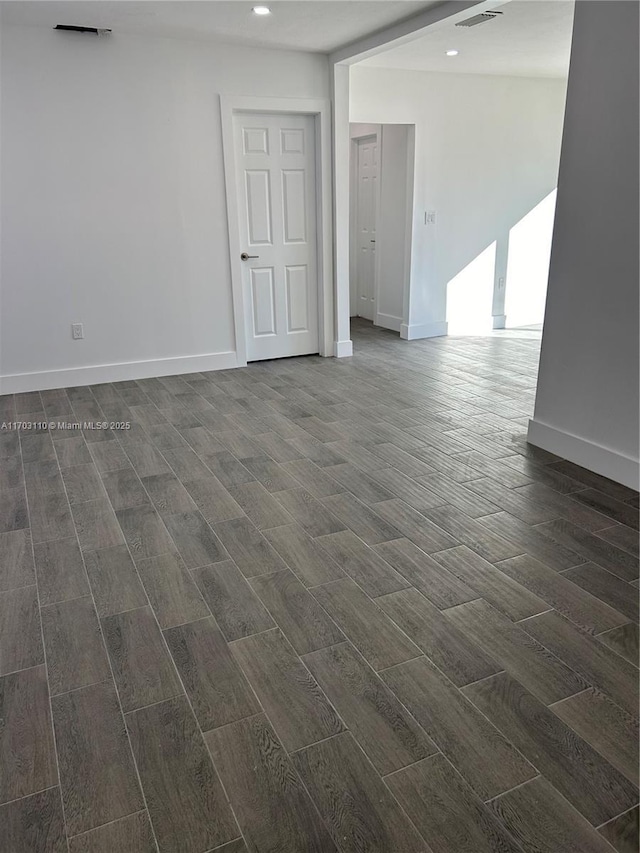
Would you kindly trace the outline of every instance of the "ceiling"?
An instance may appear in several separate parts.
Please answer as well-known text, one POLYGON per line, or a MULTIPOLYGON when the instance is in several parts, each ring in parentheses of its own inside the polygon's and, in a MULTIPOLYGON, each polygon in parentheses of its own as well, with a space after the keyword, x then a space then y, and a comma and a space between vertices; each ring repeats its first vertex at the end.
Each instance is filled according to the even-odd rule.
POLYGON ((395 22, 438 4, 436 0, 347 0, 340 2, 334 0, 238 0, 219 2, 215 0, 182 0, 175 2, 168 0, 57 0, 13 0, 0 3, 3 23, 45 27, 52 27, 59 23, 86 26, 111 28, 115 33, 122 32, 216 41, 226 41, 273 48, 282 48, 326 53, 395 22), (271 16, 259 17, 251 13, 251 7, 265 1, 272 11, 271 16))
POLYGON ((504 13, 494 19, 466 29, 444 22, 415 40, 363 61, 360 65, 440 72, 539 77, 564 77, 568 74, 574 4, 565 0, 513 0, 495 9, 504 13), (448 49, 457 49, 460 53, 453 58, 445 55, 448 49))

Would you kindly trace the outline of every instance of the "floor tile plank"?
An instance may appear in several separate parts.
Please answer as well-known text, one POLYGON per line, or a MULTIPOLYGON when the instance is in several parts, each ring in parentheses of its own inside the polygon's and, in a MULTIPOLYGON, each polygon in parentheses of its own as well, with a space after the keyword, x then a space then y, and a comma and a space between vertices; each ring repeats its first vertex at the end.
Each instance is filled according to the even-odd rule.
MULTIPOLYGON (((45 666, 37 666, 0 677, 0 803, 11 801, 56 785, 58 779, 45 666)), ((2 825, 0 820, 0 835, 2 825)))
POLYGON ((524 850, 535 850, 541 853, 557 853, 561 850, 565 853, 611 853, 610 848, 582 815, 542 776, 522 786, 495 799, 490 805, 513 836, 521 842, 524 850))
POLYGON ((454 575, 443 569, 442 565, 426 554, 407 539, 397 539, 392 541, 375 546, 375 550, 411 584, 441 610, 478 598, 478 593, 454 575))
POLYGON ((549 607, 554 608, 580 627, 590 632, 597 633, 625 623, 626 617, 576 584, 567 579, 566 575, 558 573, 528 555, 523 555, 496 564, 498 569, 545 601, 549 607))
POLYGON ((390 528, 390 533, 381 541, 384 542, 405 537, 427 554, 431 554, 437 551, 456 546, 458 541, 401 500, 397 499, 376 504, 375 509, 376 513, 387 522, 390 528))
POLYGON ((211 617, 169 629, 163 632, 199 724, 203 731, 228 724, 260 712, 261 708, 242 673, 232 657, 227 644, 213 618, 211 617))
POLYGON ((35 575, 30 532, 27 528, 10 532, 0 533, 0 591, 4 591, 35 584, 35 575))
POLYGON ((162 628, 170 627, 199 619, 211 614, 191 576, 179 556, 174 553, 167 553, 160 556, 140 561, 137 567, 146 592, 157 619, 162 628))
POLYGON ((0 592, 0 675, 38 665, 44 662, 36 585, 0 592))
POLYGON ((632 782, 637 786, 639 782, 638 761, 638 721, 613 703, 603 694, 592 688, 585 691, 551 706, 551 710, 593 747, 632 782))
POLYGON ((242 517, 224 522, 214 526, 214 531, 238 567, 247 578, 285 569, 286 565, 280 556, 267 540, 246 517, 242 517))
POLYGON ((0 849, 14 853, 63 853, 67 853, 67 846, 59 787, 52 787, 31 796, 19 799, 0 807, 0 849))
POLYGON ((521 623, 524 630, 562 660, 590 684, 598 688, 631 714, 636 714, 638 707, 638 670, 597 639, 581 631, 557 612, 551 611, 521 623))
POLYGON ((206 733, 205 738, 228 794, 244 836, 253 852, 262 853, 278 850, 305 853, 338 853, 336 848, 291 763, 263 714, 206 733))
POLYGON ((278 629, 251 636, 234 642, 231 647, 232 653, 254 690, 285 748, 291 751, 331 736, 343 730, 343 725, 313 678, 278 629))
POLYGON ((416 589, 408 589, 389 595, 380 597, 376 602, 404 632, 451 681, 459 687, 500 671, 501 667, 491 658, 483 654, 482 647, 474 642, 421 594, 416 589))
POLYGON ((437 751, 436 747, 383 682, 348 642, 304 655, 304 661, 360 745, 380 774, 388 774, 428 756, 437 751))
POLYGON ((340 568, 320 545, 318 540, 314 540, 300 527, 296 524, 281 526, 263 532, 266 538, 304 585, 310 587, 342 578, 344 574, 340 568))
POLYGON ((502 731, 524 756, 534 762, 537 768, 578 810, 592 825, 597 826, 637 802, 637 791, 632 784, 603 758, 585 741, 506 672, 462 689, 463 693, 502 731))
POLYGON ((640 846, 639 817, 639 806, 635 807, 602 826, 599 830, 600 833, 618 853, 636 853, 640 846))
POLYGON ((388 777, 385 781, 431 848, 439 853, 522 853, 522 849, 506 831, 500 822, 440 752, 429 758, 388 777))
POLYGON ((70 835, 79 834, 142 809, 143 804, 123 721, 113 684, 109 681, 72 691, 52 699, 53 716, 60 770, 60 778, 67 829, 70 835))
POLYGON ((465 546, 455 548, 433 554, 433 558, 461 581, 476 590, 477 594, 513 621, 517 621, 549 609, 549 604, 538 595, 512 578, 465 546))
POLYGON ((563 519, 535 526, 535 530, 541 532, 553 542, 569 548, 580 555, 583 562, 594 562, 623 579, 629 581, 636 579, 639 573, 638 558, 608 542, 585 531, 568 521, 563 519))
POLYGON ((268 630, 277 626, 241 572, 233 562, 229 560, 194 570, 193 576, 204 598, 228 642, 268 630))
POLYGON ((102 620, 103 633, 122 707, 125 713, 182 694, 183 690, 172 662, 163 642, 161 632, 149 606, 110 616, 102 620))
POLYGON ((91 596, 80 598, 43 607, 41 611, 43 633, 47 657, 49 684, 52 695, 63 693, 93 684, 110 678, 109 666, 103 644, 101 632, 91 596))
POLYGON ((383 679, 422 726, 445 756, 470 785, 481 799, 487 800, 534 777, 537 771, 473 705, 430 661, 423 657, 388 669, 382 675, 383 679))
POLYGON ((380 670, 404 661, 420 656, 420 650, 370 598, 350 579, 346 579, 322 585, 313 590, 314 595, 346 635, 375 670, 380 670))
POLYGON ((634 621, 638 621, 640 609, 637 594, 629 584, 594 563, 587 563, 583 565, 563 572, 562 575, 605 602, 610 606, 634 621))
POLYGON ((599 640, 611 648, 635 666, 638 666, 639 654, 639 627, 637 623, 626 623, 619 627, 607 631, 598 635, 599 640))
POLYGON ((347 732, 295 753, 293 760, 335 841, 345 853, 353 853, 363 850, 379 853, 392 850, 396 853, 427 853, 426 845, 356 745, 351 734, 347 732), (344 808, 343 804, 348 798, 349 808, 344 808))
POLYGON ((126 714, 126 722, 158 846, 161 853, 179 850, 185 853, 203 853, 239 836, 237 826, 186 699, 179 697, 126 714))
POLYGON ((101 550, 86 552, 84 556, 85 564, 97 611, 100 617, 138 608, 147 604, 147 598, 143 587, 127 546, 123 544, 101 550))
POLYGON ((38 581, 39 604, 43 605, 71 599, 89 594, 90 590, 83 560, 76 536, 64 539, 52 540, 35 544, 34 549, 35 564, 38 581))
POLYGON ((256 577, 250 580, 251 586, 284 634, 299 655, 342 642, 345 638, 343 634, 311 594, 300 582, 289 569, 283 571, 256 577))
POLYGON ((506 670, 519 680, 540 699, 547 704, 557 701, 584 689, 587 685, 576 673, 543 644, 536 642, 524 628, 529 624, 530 619, 517 625, 513 623, 482 599, 447 610, 445 615, 479 645, 506 670))
POLYGON ((346 529, 345 524, 331 511, 331 504, 327 503, 341 496, 328 497, 321 503, 308 492, 301 488, 276 493, 277 499, 299 525, 312 537, 338 532, 346 529))
POLYGON ((69 841, 69 853, 114 853, 121 851, 128 853, 156 853, 157 849, 153 837, 148 815, 146 811, 141 811, 85 833, 72 837, 69 841))
POLYGON ((199 511, 165 515, 164 521, 179 553, 188 569, 192 569, 227 559, 228 555, 218 538, 199 511))
POLYGON ((375 551, 350 531, 342 532, 316 538, 316 540, 342 570, 347 575, 353 579, 366 593, 372 597, 383 595, 408 587, 410 583, 400 574, 375 551))

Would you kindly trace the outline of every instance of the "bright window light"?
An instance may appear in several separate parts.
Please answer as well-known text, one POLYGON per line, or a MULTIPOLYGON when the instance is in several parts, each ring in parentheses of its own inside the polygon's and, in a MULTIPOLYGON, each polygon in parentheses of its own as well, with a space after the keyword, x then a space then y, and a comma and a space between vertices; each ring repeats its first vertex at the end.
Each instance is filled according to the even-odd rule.
POLYGON ((271 14, 271 11, 269 7, 260 5, 252 8, 252 12, 257 15, 262 16, 271 14))

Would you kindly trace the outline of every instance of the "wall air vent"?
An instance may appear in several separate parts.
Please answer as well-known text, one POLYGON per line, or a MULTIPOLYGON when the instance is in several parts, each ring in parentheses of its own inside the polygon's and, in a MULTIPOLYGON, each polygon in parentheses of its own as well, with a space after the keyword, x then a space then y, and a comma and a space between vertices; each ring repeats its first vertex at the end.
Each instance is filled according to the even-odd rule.
POLYGON ((488 11, 476 15, 455 24, 458 27, 473 27, 493 19, 503 14, 502 12, 488 11))
POLYGON ((111 33, 111 29, 69 25, 63 25, 59 24, 54 27, 55 30, 94 34, 99 36, 103 36, 111 33))

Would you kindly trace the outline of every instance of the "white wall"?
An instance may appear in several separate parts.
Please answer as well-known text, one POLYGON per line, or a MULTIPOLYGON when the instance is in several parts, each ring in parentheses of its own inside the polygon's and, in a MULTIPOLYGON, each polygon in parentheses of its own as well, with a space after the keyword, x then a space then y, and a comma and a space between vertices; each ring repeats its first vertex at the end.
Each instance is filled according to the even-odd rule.
POLYGON ((36 374, 3 381, 3 392, 146 375, 235 365, 230 273, 218 94, 326 98, 330 90, 326 56, 117 34, 101 39, 37 28, 5 27, 2 34, 1 142, 2 146, 2 275, 0 349, 0 375, 36 374), (84 323, 85 340, 71 341, 70 323, 84 323), (72 369, 123 363, 127 367, 74 373, 72 369))
MULTIPOLYGON (((351 122, 415 123, 416 158, 410 292, 407 337, 446 334, 446 285, 496 241, 496 279, 506 277, 506 252, 503 247, 513 226, 556 187, 566 82, 562 80, 431 73, 355 66, 351 67, 351 122), (424 211, 436 211, 436 225, 424 226, 424 211)), ((494 304, 494 313, 501 313, 498 299, 494 304)))
POLYGON ((545 322, 534 420, 530 423, 529 440, 594 471, 638 489, 638 276, 638 3, 609 2, 579 2, 576 7, 573 42, 545 322))

